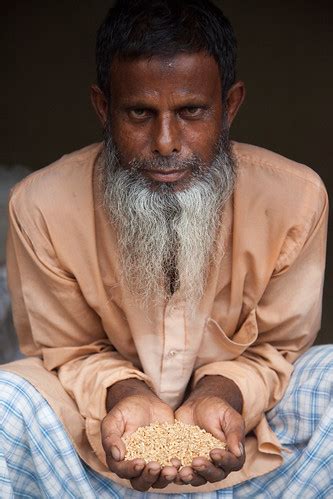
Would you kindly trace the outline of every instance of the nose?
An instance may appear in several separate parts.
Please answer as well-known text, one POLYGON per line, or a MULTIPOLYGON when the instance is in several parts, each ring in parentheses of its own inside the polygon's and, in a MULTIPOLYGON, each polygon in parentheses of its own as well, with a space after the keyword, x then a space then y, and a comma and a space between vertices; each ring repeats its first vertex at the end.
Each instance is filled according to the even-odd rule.
POLYGON ((162 156, 169 156, 175 153, 179 153, 181 149, 180 138, 180 131, 176 121, 176 117, 168 115, 158 117, 154 125, 152 145, 152 151, 154 154, 158 154, 162 156))

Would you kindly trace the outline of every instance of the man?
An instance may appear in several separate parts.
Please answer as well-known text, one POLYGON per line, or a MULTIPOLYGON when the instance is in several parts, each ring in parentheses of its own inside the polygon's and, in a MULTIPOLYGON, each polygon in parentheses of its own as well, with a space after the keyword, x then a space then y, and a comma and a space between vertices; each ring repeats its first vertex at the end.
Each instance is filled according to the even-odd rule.
MULTIPOLYGON (((301 453, 309 440, 304 425, 295 432, 300 412, 311 425, 311 438, 323 438, 314 421, 326 415, 327 397, 320 380, 326 379, 332 354, 331 348, 313 350, 300 360, 290 382, 294 361, 311 346, 319 329, 326 241, 327 196, 321 181, 313 171, 266 150, 229 141, 229 128, 244 98, 244 84, 235 78, 235 38, 229 22, 213 4, 197 0, 176 2, 138 0, 117 3, 101 26, 97 39, 97 85, 92 85, 91 98, 105 132, 105 143, 89 146, 28 177, 13 190, 9 208, 8 271, 16 327, 23 352, 31 358, 2 367, 4 441, 2 483, 8 494, 24 493, 31 497, 138 497, 146 490, 175 494, 202 492, 209 497, 256 497, 260 493, 267 497, 327 492, 330 478, 326 467, 316 485, 303 471, 311 460, 301 453), (203 428, 227 443, 227 450, 213 449, 210 461, 199 456, 183 469, 177 459, 162 469, 158 463, 140 460, 126 461, 123 437, 152 422, 174 422, 174 418, 203 428), (301 384, 307 387, 298 405, 295 395, 301 384), (307 408, 302 405, 310 390, 313 404, 307 408)), ((311 463, 329 459, 328 449, 322 444, 311 463)))

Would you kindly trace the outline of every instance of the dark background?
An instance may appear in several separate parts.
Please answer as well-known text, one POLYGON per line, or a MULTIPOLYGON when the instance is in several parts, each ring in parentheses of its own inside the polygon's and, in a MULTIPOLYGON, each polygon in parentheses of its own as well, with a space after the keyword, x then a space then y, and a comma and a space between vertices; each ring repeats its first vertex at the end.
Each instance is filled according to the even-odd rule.
MULTIPOLYGON (((333 2, 316 0, 270 1, 245 2, 241 0, 227 0, 218 2, 234 26, 239 42, 238 77, 246 82, 247 98, 233 128, 232 137, 237 140, 262 146, 310 166, 323 178, 329 192, 333 190, 332 157, 332 101, 333 77, 332 58, 333 36, 333 2)), ((13 0, 3 9, 4 19, 1 29, 2 68, 0 82, 1 99, 5 106, 1 128, 0 163, 7 165, 23 164, 32 169, 37 169, 53 161, 61 155, 101 139, 101 133, 89 101, 89 84, 95 81, 94 56, 95 32, 110 5, 111 1, 25 1, 13 0)), ((329 240, 322 330, 318 339, 319 343, 332 342, 333 308, 331 287, 333 262, 332 239, 329 240)))

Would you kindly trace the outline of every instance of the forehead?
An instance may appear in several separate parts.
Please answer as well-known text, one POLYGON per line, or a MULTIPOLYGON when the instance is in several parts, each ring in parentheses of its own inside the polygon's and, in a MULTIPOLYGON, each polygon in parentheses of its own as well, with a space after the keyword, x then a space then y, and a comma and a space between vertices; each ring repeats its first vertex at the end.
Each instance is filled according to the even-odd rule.
POLYGON ((118 99, 124 100, 141 97, 159 98, 167 95, 184 96, 194 96, 212 99, 221 97, 221 79, 218 65, 214 58, 205 53, 199 53, 190 54, 184 53, 170 57, 154 56, 150 58, 140 58, 132 60, 117 60, 112 63, 111 72, 111 94, 118 99))

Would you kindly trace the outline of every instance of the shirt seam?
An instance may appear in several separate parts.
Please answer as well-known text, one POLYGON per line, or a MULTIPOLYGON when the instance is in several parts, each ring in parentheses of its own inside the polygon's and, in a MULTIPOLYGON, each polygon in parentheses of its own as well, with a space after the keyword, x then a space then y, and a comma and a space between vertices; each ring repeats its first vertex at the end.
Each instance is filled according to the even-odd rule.
MULTIPOLYGON (((279 170, 277 171, 286 173, 286 171, 295 177, 308 183, 309 183, 315 187, 320 191, 324 191, 323 185, 321 183, 322 181, 319 175, 313 170, 309 167, 303 164, 295 162, 298 165, 303 166, 310 169, 314 174, 318 176, 317 182, 307 177, 300 175, 296 172, 290 169, 286 170, 284 166, 281 166, 277 164, 273 165, 271 162, 264 160, 260 159, 256 159, 249 155, 242 153, 236 152, 235 154, 236 158, 240 158, 245 160, 250 163, 256 166, 266 167, 273 171, 279 170)), ((242 170, 242 165, 240 165, 240 170, 242 170)))

